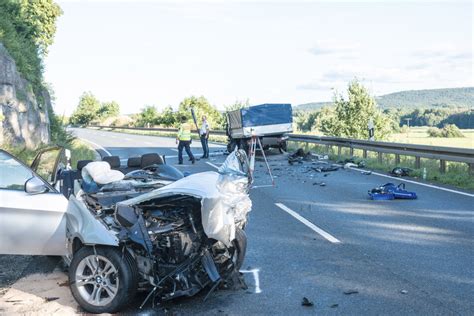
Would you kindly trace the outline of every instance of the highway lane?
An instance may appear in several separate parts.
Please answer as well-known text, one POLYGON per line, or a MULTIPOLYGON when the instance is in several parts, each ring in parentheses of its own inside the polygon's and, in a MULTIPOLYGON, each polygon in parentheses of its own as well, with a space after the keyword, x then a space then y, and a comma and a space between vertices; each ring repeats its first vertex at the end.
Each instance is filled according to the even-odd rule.
MULTIPOLYGON (((269 158, 277 176, 276 187, 264 187, 251 190, 253 207, 248 228, 249 246, 245 265, 245 277, 250 289, 237 291, 220 291, 206 302, 202 302, 202 297, 179 300, 169 307, 175 312, 185 314, 355 314, 405 314, 468 315, 474 313, 474 242, 474 198, 413 184, 407 184, 408 188, 417 192, 420 199, 413 201, 371 201, 367 199, 367 190, 383 183, 388 179, 373 175, 367 176, 351 170, 342 170, 328 174, 298 174, 298 166, 289 167, 279 154, 269 158), (333 242, 279 207, 278 202, 341 242, 333 242), (301 300, 305 296, 315 303, 315 307, 302 307, 301 300), (312 185, 323 180, 327 186, 312 185)), ((148 152, 157 152, 170 157, 169 164, 177 163, 174 140, 169 138, 146 136, 91 130, 75 130, 78 136, 103 147, 107 151, 122 158, 148 152)), ((208 162, 218 166, 226 157, 222 155, 214 155, 211 159, 198 161, 196 165, 187 164, 178 167, 191 172, 215 170, 208 162)), ((261 164, 257 163, 257 184, 269 183, 261 164)), ((199 157, 199 142, 193 142, 193 149, 199 157)), ((221 145, 212 145, 211 152, 222 149, 221 145)))

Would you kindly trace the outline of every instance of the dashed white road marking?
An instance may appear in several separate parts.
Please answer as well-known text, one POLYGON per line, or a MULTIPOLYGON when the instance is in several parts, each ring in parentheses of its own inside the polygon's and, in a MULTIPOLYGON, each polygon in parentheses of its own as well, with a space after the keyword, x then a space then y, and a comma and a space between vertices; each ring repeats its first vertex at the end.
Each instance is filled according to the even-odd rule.
POLYGON ((218 169, 220 168, 216 165, 210 162, 207 162, 205 163, 217 169, 218 169))
POLYGON ((300 215, 283 204, 281 203, 275 203, 275 205, 289 214, 320 235, 327 240, 332 243, 340 243, 340 240, 339 240, 333 236, 322 229, 318 227, 300 215))
POLYGON ((254 269, 250 270, 240 270, 241 273, 252 273, 255 281, 255 293, 257 293, 257 294, 262 292, 260 287, 259 278, 259 269, 254 269))
POLYGON ((178 149, 173 149, 175 148, 171 149, 173 151, 178 152, 178 149))
MULTIPOLYGON (((419 185, 432 188, 441 190, 449 192, 467 196, 472 197, 474 197, 474 194, 471 194, 466 192, 458 191, 446 188, 440 187, 435 185, 427 184, 415 181, 392 176, 379 173, 375 172, 372 172, 371 174, 387 178, 394 179, 398 181, 402 181, 419 185)), ((351 170, 361 171, 361 169, 352 167, 351 170)))

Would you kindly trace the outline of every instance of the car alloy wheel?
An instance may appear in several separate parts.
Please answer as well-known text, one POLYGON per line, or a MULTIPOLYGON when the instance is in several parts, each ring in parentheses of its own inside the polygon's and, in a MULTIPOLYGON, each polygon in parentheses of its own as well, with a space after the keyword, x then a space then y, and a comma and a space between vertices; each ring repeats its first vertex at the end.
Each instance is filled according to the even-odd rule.
POLYGON ((110 303, 114 299, 117 294, 119 285, 118 271, 111 261, 104 257, 99 255, 89 255, 80 261, 76 270, 75 278, 75 282, 79 293, 84 300, 90 304, 96 306, 104 306, 110 303))

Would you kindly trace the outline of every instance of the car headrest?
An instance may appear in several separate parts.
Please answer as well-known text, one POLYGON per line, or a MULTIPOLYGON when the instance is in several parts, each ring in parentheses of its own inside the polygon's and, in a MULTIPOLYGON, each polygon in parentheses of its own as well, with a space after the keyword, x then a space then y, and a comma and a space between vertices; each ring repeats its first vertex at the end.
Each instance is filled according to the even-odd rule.
POLYGON ((119 156, 106 156, 102 158, 102 161, 108 162, 110 166, 112 169, 116 169, 120 168, 120 160, 119 156))
POLYGON ((156 153, 149 153, 143 155, 142 154, 140 167, 142 168, 155 164, 164 164, 164 162, 161 156, 156 153))
POLYGON ((127 167, 132 168, 140 167, 141 165, 141 157, 129 157, 127 161, 127 167))
POLYGON ((80 160, 78 161, 77 162, 76 168, 78 171, 82 171, 82 169, 89 163, 93 161, 91 160, 80 160))

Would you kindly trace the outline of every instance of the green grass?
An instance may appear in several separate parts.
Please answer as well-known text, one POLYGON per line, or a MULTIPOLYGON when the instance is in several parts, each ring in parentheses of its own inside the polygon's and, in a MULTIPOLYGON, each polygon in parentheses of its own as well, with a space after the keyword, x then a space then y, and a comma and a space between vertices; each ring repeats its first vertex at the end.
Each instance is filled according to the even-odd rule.
MULTIPOLYGON (((75 139, 67 146, 71 151, 71 164, 74 168, 76 165, 78 160, 85 160, 89 159, 94 160, 96 159, 96 151, 87 144, 79 139, 75 139)), ((12 154, 28 165, 32 165, 31 164, 34 158, 39 150, 46 148, 53 145, 43 145, 34 150, 26 148, 21 146, 1 145, 0 148, 5 150, 12 154)))
MULTIPOLYGON (((354 149, 354 156, 361 160, 365 160, 367 169, 375 170, 383 172, 388 172, 397 166, 413 168, 412 176, 416 179, 422 179, 423 169, 426 168, 426 181, 454 186, 462 189, 474 191, 474 176, 469 174, 468 166, 464 163, 451 162, 447 162, 446 169, 446 173, 439 172, 439 161, 431 159, 421 159, 421 168, 415 170, 415 158, 410 156, 400 156, 400 164, 395 165, 395 154, 383 154, 382 164, 378 160, 377 152, 367 152, 367 159, 362 159, 363 155, 362 150, 354 149)), ((335 161, 350 158, 350 148, 341 148, 341 156, 339 157, 337 153, 337 147, 305 143, 294 142, 290 142, 289 151, 302 147, 307 151, 311 150, 316 153, 323 154, 327 154, 331 160, 335 161)))
POLYGON ((461 132, 466 137, 458 138, 449 138, 429 137, 428 132, 428 127, 411 127, 407 133, 400 133, 392 134, 389 140, 393 142, 413 144, 418 144, 436 146, 458 147, 463 148, 474 148, 474 129, 462 129, 461 132))

